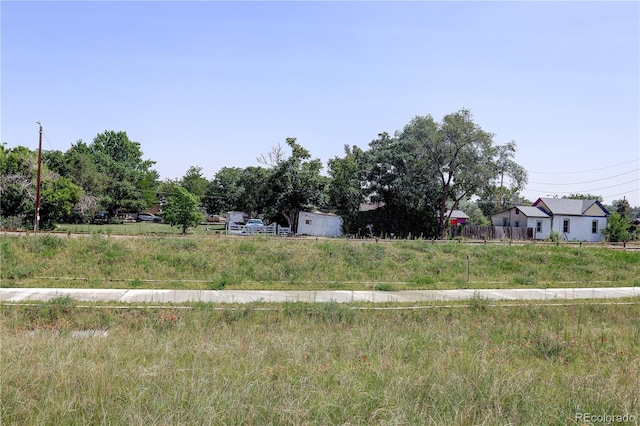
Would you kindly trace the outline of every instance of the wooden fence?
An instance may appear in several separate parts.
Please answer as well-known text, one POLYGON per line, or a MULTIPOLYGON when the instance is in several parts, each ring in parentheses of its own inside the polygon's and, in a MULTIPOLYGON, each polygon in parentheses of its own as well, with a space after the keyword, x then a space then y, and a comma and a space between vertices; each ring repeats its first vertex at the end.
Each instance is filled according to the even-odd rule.
POLYGON ((469 239, 490 240, 501 240, 505 239, 518 240, 532 240, 534 235, 534 228, 522 228, 498 226, 464 226, 450 229, 450 233, 451 237, 461 237, 469 239))

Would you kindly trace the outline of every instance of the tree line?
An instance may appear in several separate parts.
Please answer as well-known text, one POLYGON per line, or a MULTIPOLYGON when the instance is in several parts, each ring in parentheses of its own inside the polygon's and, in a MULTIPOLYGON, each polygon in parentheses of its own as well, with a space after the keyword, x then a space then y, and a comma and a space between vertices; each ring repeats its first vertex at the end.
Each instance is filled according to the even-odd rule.
MULTIPOLYGON (((278 145, 256 159, 259 165, 244 168, 223 167, 210 180, 203 176, 201 166, 191 166, 181 179, 162 181, 153 167, 155 162, 144 158, 140 143, 131 141, 124 131, 107 131, 99 134, 88 144, 80 140, 65 152, 51 151, 43 153, 40 221, 42 228, 52 228, 56 222, 89 222, 97 211, 105 211, 113 218, 125 212, 140 212, 160 203, 170 223, 191 226, 200 220, 199 207, 211 214, 221 214, 227 211, 242 211, 295 228, 299 211, 320 209, 343 215, 345 233, 356 233, 373 224, 376 235, 439 237, 446 232, 449 219, 447 212, 456 209, 465 210, 473 224, 487 224, 490 215, 511 205, 529 203, 519 195, 527 181, 527 171, 514 160, 517 146, 514 141, 497 146, 493 135, 476 124, 470 111, 463 109, 437 120, 430 115, 417 116, 393 135, 381 133, 365 147, 344 146, 344 153, 329 160, 324 174, 322 161, 315 157, 294 138, 286 138, 286 148, 278 145), (373 203, 381 207, 368 211, 359 211, 363 202, 373 203)), ((6 149, 0 148, 0 218, 7 224, 28 228, 35 211, 37 152, 22 146, 6 149)))

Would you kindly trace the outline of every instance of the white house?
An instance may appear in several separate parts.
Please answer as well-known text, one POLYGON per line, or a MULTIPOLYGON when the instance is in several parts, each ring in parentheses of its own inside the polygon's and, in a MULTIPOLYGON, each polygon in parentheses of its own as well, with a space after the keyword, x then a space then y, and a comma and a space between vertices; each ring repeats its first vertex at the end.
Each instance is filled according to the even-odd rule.
POLYGON ((332 237, 338 237, 342 235, 342 226, 343 222, 342 217, 331 213, 313 212, 300 212, 298 218, 297 234, 300 235, 321 236, 332 237))
POLYGON ((602 229, 606 226, 609 213, 603 205, 597 200, 582 200, 547 198, 540 198, 531 206, 517 206, 495 214, 491 216, 492 224, 496 226, 519 228, 533 228, 533 239, 543 240, 549 238, 552 229, 559 232, 564 240, 598 242, 602 240, 602 229))
POLYGON ((540 208, 531 206, 516 206, 509 209, 497 213, 491 216, 492 225, 497 226, 519 228, 529 228, 533 229, 533 238, 541 240, 549 237, 551 226, 551 219, 550 215, 540 208))
POLYGON ((563 239, 570 241, 581 241, 598 242, 603 239, 602 230, 607 226, 607 219, 610 214, 606 208, 597 200, 582 200, 551 198, 539 198, 532 206, 538 207, 550 216, 550 228, 562 234, 563 239))

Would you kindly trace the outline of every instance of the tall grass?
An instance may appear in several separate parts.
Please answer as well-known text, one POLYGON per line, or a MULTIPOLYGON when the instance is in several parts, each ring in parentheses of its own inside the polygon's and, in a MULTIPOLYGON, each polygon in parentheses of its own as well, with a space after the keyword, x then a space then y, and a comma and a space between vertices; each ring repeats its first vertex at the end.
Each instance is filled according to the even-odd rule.
POLYGON ((69 301, 57 301, 37 306, 4 307, 0 312, 1 360, 0 392, 2 424, 462 424, 574 424, 575 413, 640 414, 640 305, 494 307, 487 304, 478 309, 472 307, 376 311, 360 310, 337 304, 300 304, 232 306, 220 310, 201 302, 188 311, 175 308, 140 310, 68 309, 69 301), (102 330, 98 333, 78 334, 77 330, 102 330), (53 303, 61 307, 53 317, 50 313, 53 303))
POLYGON ((341 240, 286 239, 262 237, 226 238, 191 236, 185 238, 168 236, 129 238, 96 235, 79 238, 40 235, 16 237, 0 236, 0 276, 3 286, 74 287, 104 287, 129 288, 133 282, 137 288, 182 288, 196 289, 219 288, 248 289, 322 289, 329 288, 360 289, 364 288, 409 289, 504 287, 526 287, 631 286, 640 284, 640 252, 628 252, 599 247, 577 247, 529 245, 518 246, 466 245, 458 243, 436 244, 425 241, 401 241, 381 243, 341 240), (467 256, 470 272, 467 279, 467 256))

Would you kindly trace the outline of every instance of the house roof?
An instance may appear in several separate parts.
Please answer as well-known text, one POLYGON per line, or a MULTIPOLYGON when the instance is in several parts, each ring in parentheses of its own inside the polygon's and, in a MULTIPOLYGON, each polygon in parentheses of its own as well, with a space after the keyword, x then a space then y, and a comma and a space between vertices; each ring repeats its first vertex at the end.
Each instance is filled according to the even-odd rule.
POLYGON ((516 208, 526 216, 531 217, 549 217, 549 215, 540 208, 539 207, 529 206, 516 206, 516 208))
POLYGON ((516 206, 509 209, 504 210, 494 214, 491 216, 502 216, 506 212, 516 209, 520 211, 524 215, 528 217, 537 217, 546 218, 550 217, 545 211, 538 207, 532 206, 516 206))
MULTIPOLYGON (((450 215, 451 218, 462 219, 469 219, 469 216, 464 213, 463 211, 459 210, 453 210, 451 216, 450 215)), ((447 210, 445 213, 445 217, 449 217, 450 210, 447 210)))
POLYGON ((608 217, 609 213, 605 207, 597 200, 581 200, 557 198, 539 198, 534 204, 534 206, 542 208, 549 211, 552 215, 567 215, 582 216, 591 208, 595 206, 604 213, 608 217))

